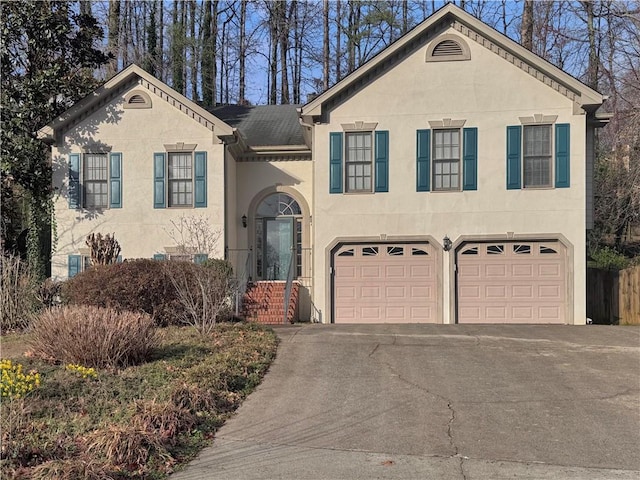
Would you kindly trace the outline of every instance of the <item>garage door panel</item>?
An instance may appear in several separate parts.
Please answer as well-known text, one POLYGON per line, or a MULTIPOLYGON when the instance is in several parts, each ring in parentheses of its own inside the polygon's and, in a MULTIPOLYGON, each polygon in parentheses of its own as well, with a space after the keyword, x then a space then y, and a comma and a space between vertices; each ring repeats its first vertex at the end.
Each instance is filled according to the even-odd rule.
POLYGON ((373 323, 436 322, 437 289, 435 271, 435 254, 430 244, 392 244, 351 245, 341 247, 334 257, 334 309, 336 322, 363 323, 373 323), (348 271, 345 267, 353 267, 348 271))
POLYGON ((558 242, 516 241, 518 242, 470 243, 463 245, 456 256, 457 268, 457 303, 458 323, 565 323, 566 280, 565 275, 566 249, 558 242))

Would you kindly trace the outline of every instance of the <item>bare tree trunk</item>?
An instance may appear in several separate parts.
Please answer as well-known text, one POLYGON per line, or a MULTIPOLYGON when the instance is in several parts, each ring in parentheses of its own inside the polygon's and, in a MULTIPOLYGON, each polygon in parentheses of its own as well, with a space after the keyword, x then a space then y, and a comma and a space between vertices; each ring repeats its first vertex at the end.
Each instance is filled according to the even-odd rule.
POLYGON ((402 2, 402 35, 404 35, 408 30, 408 1, 404 0, 402 2))
POLYGON ((149 12, 146 28, 146 53, 145 60, 143 64, 143 68, 152 75, 156 75, 158 64, 157 26, 157 22, 156 22, 158 6, 157 2, 153 1, 151 3, 151 8, 149 12))
POLYGON ((200 52, 198 40, 196 36, 196 0, 189 0, 190 28, 190 44, 191 50, 190 67, 191 93, 191 97, 193 101, 197 102, 199 98, 198 93, 198 76, 199 52, 200 52))
POLYGON ((527 49, 531 51, 533 50, 533 21, 534 7, 533 0, 524 0, 523 13, 522 18, 521 31, 522 45, 527 49))
POLYGON ((239 50, 239 90, 238 94, 239 104, 244 105, 246 102, 245 95, 246 79, 245 81, 246 69, 246 54, 247 50, 246 43, 246 20, 247 12, 246 7, 247 3, 245 1, 241 1, 240 10, 240 22, 239 29, 240 27, 239 50))
POLYGON ((166 77, 164 57, 164 2, 161 0, 157 0, 159 6, 158 19, 158 37, 157 56, 157 60, 158 76, 160 80, 165 81, 166 77))
POLYGON ((120 0, 110 0, 108 18, 108 51, 111 56, 111 58, 107 67, 107 78, 114 76, 118 70, 118 61, 120 56, 119 47, 119 34, 120 12, 120 0))
POLYGON ((336 0, 336 52, 335 56, 336 60, 336 83, 340 81, 342 77, 341 66, 341 57, 342 53, 341 48, 342 26, 341 24, 342 20, 341 9, 341 0, 336 0))
POLYGON ((210 108, 215 106, 216 98, 216 88, 217 74, 216 59, 217 35, 218 1, 206 0, 203 4, 204 14, 202 39, 203 37, 201 64, 201 88, 204 107, 210 108))
POLYGON ((277 2, 278 6, 278 32, 280 47, 281 88, 281 104, 290 104, 290 94, 288 72, 288 61, 287 56, 289 49, 289 20, 286 8, 287 7, 286 2, 277 2))
POLYGON ((586 21, 588 33, 589 53, 589 60, 587 76, 587 85, 594 89, 598 89, 599 61, 598 49, 596 42, 596 35, 594 21, 594 5, 592 1, 582 1, 581 3, 584 8, 587 15, 586 21))
POLYGON ((275 105, 277 102, 277 80, 278 46, 278 27, 277 14, 276 10, 278 7, 276 6, 277 2, 272 2, 271 5, 267 4, 269 11, 270 46, 269 69, 270 84, 269 93, 269 104, 275 105))
POLYGON ((323 90, 326 91, 329 87, 329 81, 330 67, 329 60, 330 56, 329 33, 329 0, 324 0, 323 5, 323 90))
POLYGON ((184 1, 174 0, 173 9, 173 23, 171 51, 172 63, 172 74, 173 88, 181 94, 185 94, 184 75, 185 39, 184 18, 184 1))

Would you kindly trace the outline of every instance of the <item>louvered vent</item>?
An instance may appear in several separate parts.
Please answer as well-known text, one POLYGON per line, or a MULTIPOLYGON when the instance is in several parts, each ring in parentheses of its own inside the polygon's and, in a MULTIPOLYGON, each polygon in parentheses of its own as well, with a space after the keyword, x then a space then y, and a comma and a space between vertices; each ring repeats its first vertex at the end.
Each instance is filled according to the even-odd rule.
POLYGON ((146 104, 146 100, 140 95, 134 95, 129 99, 128 103, 131 104, 146 104))
POLYGON ((456 56, 462 56, 463 52, 462 47, 456 42, 452 40, 442 40, 434 49, 432 55, 433 57, 456 56))

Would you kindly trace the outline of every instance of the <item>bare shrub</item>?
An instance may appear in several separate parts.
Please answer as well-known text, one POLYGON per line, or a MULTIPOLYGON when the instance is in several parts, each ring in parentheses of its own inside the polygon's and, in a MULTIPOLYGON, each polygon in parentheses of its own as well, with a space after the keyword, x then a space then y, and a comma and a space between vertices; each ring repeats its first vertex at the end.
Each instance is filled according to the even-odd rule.
POLYGON ((219 319, 227 318, 231 315, 232 269, 226 261, 216 261, 209 261, 204 265, 197 265, 184 262, 183 268, 177 269, 171 267, 172 262, 166 262, 167 268, 172 268, 172 272, 168 275, 174 287, 182 309, 177 317, 184 323, 194 327, 202 334, 210 334, 219 319))
POLYGON ((201 412, 209 412, 215 410, 216 402, 214 397, 211 391, 193 384, 182 383, 176 386, 172 391, 170 397, 170 401, 176 406, 187 410, 196 416, 201 412))
POLYGON ((64 480, 75 480, 79 479, 90 480, 114 480, 115 477, 111 476, 104 471, 104 465, 99 462, 90 459, 76 458, 71 459, 49 461, 39 465, 32 470, 30 479, 35 480, 47 480, 51 479, 64 480))
POLYGON ((99 456, 104 457, 111 466, 128 468, 132 466, 142 471, 146 470, 146 465, 153 454, 170 460, 172 458, 160 441, 156 434, 149 432, 134 425, 114 425, 107 428, 94 432, 90 441, 88 449, 89 453, 93 452, 99 456))
POLYGON ((164 444, 174 444, 177 439, 177 435, 190 430, 195 425, 195 420, 190 411, 177 405, 172 402, 162 402, 142 400, 136 403, 136 410, 131 422, 131 424, 144 431, 155 434, 160 441, 164 444))
POLYGON ((85 242, 90 250, 90 258, 92 266, 114 264, 116 262, 121 250, 121 248, 114 235, 107 234, 104 236, 100 233, 91 233, 86 238, 85 242))
POLYGON ((37 313, 39 306, 37 295, 37 283, 26 262, 21 261, 18 256, 0 254, 0 302, 1 322, 0 327, 3 331, 15 329, 22 329, 30 325, 37 313))
POLYGON ((32 342, 34 354, 66 363, 74 363, 89 367, 120 367, 141 363, 149 357, 151 350, 157 346, 158 338, 156 329, 150 316, 142 313, 126 312, 118 312, 113 309, 88 306, 64 306, 45 310, 34 323, 32 342))

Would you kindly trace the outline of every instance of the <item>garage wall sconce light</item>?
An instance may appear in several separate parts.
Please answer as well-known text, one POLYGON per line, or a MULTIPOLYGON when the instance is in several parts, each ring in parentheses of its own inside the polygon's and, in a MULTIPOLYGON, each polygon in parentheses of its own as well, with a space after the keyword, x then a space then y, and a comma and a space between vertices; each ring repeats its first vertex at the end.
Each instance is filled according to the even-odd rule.
POLYGON ((451 250, 452 246, 452 242, 448 236, 446 234, 445 237, 443 239, 443 250, 448 252, 449 251, 451 250))
POLYGON ((247 228, 247 216, 245 215, 244 214, 241 218, 243 228, 247 228))

